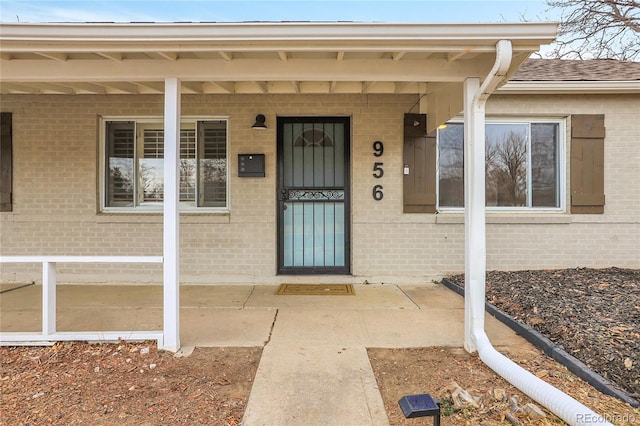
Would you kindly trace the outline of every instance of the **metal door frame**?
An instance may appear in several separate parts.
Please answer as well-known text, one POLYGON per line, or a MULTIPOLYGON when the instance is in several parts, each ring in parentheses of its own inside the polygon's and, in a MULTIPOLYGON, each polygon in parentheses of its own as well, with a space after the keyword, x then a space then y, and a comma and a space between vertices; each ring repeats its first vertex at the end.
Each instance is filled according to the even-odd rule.
POLYGON ((350 178, 351 160, 351 118, 347 116, 278 116, 277 121, 277 177, 276 200, 277 235, 277 272, 284 275, 299 274, 328 274, 351 275, 351 182, 350 178), (284 185, 284 159, 283 155, 284 147, 284 125, 291 123, 337 123, 344 124, 344 244, 345 266, 297 267, 284 267, 284 201, 280 196, 284 185))

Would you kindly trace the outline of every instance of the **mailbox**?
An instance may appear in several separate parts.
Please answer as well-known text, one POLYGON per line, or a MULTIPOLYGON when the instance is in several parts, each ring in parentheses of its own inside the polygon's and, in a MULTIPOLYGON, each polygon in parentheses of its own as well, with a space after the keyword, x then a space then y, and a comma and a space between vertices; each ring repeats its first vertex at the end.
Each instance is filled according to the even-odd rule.
POLYGON ((238 177, 265 177, 265 154, 238 154, 238 177))

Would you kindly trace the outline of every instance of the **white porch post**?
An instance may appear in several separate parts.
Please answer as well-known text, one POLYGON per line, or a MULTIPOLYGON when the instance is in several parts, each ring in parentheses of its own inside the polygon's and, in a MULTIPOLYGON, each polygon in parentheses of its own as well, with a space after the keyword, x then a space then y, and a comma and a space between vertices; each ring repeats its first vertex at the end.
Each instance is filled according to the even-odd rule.
POLYGON ((42 304, 42 332, 44 336, 56 333, 57 295, 57 278, 56 263, 45 261, 42 264, 43 269, 42 280, 43 291, 42 304))
POLYGON ((180 81, 176 78, 165 78, 164 123, 164 176, 163 253, 163 334, 162 349, 176 352, 180 347, 179 333, 180 329, 180 280, 179 265, 180 261, 179 252, 180 247, 179 228, 179 142, 181 107, 181 88, 180 81))
POLYGON ((480 88, 480 78, 467 78, 464 82, 463 88, 464 92, 464 189, 465 211, 465 337, 464 346, 469 353, 477 350, 473 337, 473 326, 484 328, 484 317, 486 261, 485 188, 485 116, 484 103, 474 105, 474 99, 480 88))

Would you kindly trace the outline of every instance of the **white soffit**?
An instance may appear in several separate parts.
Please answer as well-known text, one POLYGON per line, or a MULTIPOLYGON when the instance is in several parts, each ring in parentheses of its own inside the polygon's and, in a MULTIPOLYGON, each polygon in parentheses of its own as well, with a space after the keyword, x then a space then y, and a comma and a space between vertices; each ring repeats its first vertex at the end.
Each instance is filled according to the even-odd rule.
POLYGON ((163 87, 157 84, 169 76, 178 77, 185 86, 185 93, 421 93, 424 82, 460 82, 470 76, 483 78, 494 63, 496 42, 505 39, 513 42, 514 62, 509 75, 533 52, 554 40, 558 26, 553 23, 451 24, 420 24, 283 22, 278 23, 112 23, 0 24, 0 92, 5 93, 63 93, 67 94, 114 93, 161 93, 163 87))

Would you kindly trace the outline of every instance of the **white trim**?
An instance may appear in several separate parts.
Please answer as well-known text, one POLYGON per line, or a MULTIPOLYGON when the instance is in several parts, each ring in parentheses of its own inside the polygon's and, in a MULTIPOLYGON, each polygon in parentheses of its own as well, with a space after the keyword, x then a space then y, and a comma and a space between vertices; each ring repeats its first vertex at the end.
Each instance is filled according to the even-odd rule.
MULTIPOLYGON (((162 89, 160 83, 168 76, 175 76, 187 84, 191 82, 222 84, 260 81, 285 82, 289 88, 292 82, 395 82, 461 82, 468 76, 484 75, 492 67, 495 44, 500 40, 510 39, 517 59, 511 65, 513 73, 522 61, 542 45, 552 42, 557 33, 557 23, 435 24, 399 23, 292 23, 106 23, 0 24, 0 37, 3 93, 91 93, 95 84, 95 93, 159 93, 162 89), (449 62, 446 57, 463 55, 460 60, 449 62), (53 83, 88 83, 83 85, 53 83), (280 59, 286 54, 287 62, 280 59), (144 54, 150 59, 140 59, 144 54)), ((204 94, 205 88, 194 90, 204 94)))
MULTIPOLYGON (((145 205, 141 205, 135 200, 136 205, 132 207, 112 207, 106 206, 106 122, 134 122, 136 126, 136 139, 137 141, 138 124, 149 125, 156 124, 162 126, 163 122, 163 116, 144 116, 132 115, 130 116, 99 116, 99 148, 100 146, 98 165, 99 174, 98 178, 99 208, 99 213, 110 214, 161 214, 163 210, 163 202, 145 205)), ((230 188, 231 172, 229 151, 230 147, 230 116, 226 115, 214 116, 191 115, 180 117, 181 130, 183 124, 194 125, 197 132, 197 122, 202 121, 226 121, 226 147, 227 159, 226 182, 226 194, 225 207, 203 207, 180 204, 180 214, 224 214, 230 212, 230 188)), ((136 144, 136 152, 140 148, 136 144)))
POLYGON ((129 341, 134 341, 157 340, 158 346, 162 346, 163 336, 162 331, 129 331, 93 331, 71 332, 56 332, 51 334, 32 332, 0 332, 0 346, 30 345, 33 346, 44 346, 51 345, 59 341, 77 341, 100 342, 117 342, 123 339, 129 341))
POLYGON ((71 332, 61 333, 56 330, 57 295, 56 289, 57 263, 163 263, 163 257, 153 256, 140 256, 136 257, 120 256, 0 256, 0 263, 42 263, 42 332, 0 332, 0 346, 5 346, 17 343, 45 345, 52 341, 65 340, 116 341, 120 338, 129 338, 137 340, 157 339, 160 348, 164 339, 163 332, 130 331, 124 332, 71 332))
MULTIPOLYGON (((485 206, 486 214, 505 213, 521 214, 532 213, 565 213, 567 205, 566 194, 568 182, 566 171, 566 167, 568 155, 568 147, 566 129, 566 118, 562 117, 535 117, 519 116, 513 117, 491 116, 491 118, 485 118, 485 126, 491 124, 526 124, 528 127, 529 139, 527 143, 527 151, 529 161, 531 153, 529 150, 531 143, 530 132, 531 124, 544 123, 552 123, 558 125, 558 157, 557 161, 558 173, 557 192, 556 194, 559 199, 559 207, 538 207, 526 206, 522 207, 496 206, 485 206)), ((437 211, 444 213, 462 213, 464 210, 464 206, 458 207, 443 207, 439 205, 440 190, 439 179, 440 166, 439 155, 439 135, 437 141, 436 195, 437 199, 437 211)), ((455 124, 464 124, 464 120, 460 116, 447 122, 455 124)), ((530 163, 527 167, 528 188, 530 184, 530 163)), ((527 194, 527 199, 530 200, 530 194, 527 194)))
POLYGON ((37 256, 0 256, 0 263, 41 263, 45 262, 58 263, 163 263, 163 256, 63 256, 55 255, 51 256, 45 255, 37 256))
POLYGON ((558 94, 576 93, 589 94, 607 94, 640 93, 640 81, 634 81, 510 81, 499 89, 496 94, 527 94, 536 93, 545 94, 549 93, 558 94))
MULTIPOLYGON (((121 93, 130 89, 119 87, 114 83, 143 82, 160 82, 167 74, 181 76, 181 81, 212 82, 288 82, 292 81, 311 82, 359 82, 363 81, 394 82, 441 82, 462 81, 468 76, 484 71, 491 66, 491 58, 486 54, 468 61, 464 60, 449 62, 445 59, 431 59, 417 60, 365 59, 337 61, 333 59, 293 59, 283 62, 278 58, 270 59, 252 58, 228 61, 221 59, 180 59, 169 63, 154 59, 139 59, 116 62, 105 59, 87 59, 62 62, 50 60, 14 60, 2 62, 2 83, 17 83, 28 87, 30 83, 78 82, 103 83, 114 88, 121 93)), ((127 93, 140 93, 132 88, 127 93)))
POLYGON ((363 46, 377 49, 371 43, 407 47, 398 51, 423 51, 435 45, 450 48, 456 45, 483 45, 488 53, 495 49, 495 44, 502 39, 513 40, 516 50, 552 42, 557 32, 558 23, 475 23, 433 24, 409 23, 278 22, 258 22, 254 23, 48 23, 39 24, 19 23, 3 23, 0 27, 0 40, 5 52, 24 51, 20 43, 28 44, 34 52, 63 51, 72 46, 74 51, 108 52, 134 50, 141 46, 152 46, 153 51, 183 51, 198 47, 205 50, 240 51, 248 49, 292 51, 295 46, 300 51, 308 51, 314 47, 331 48, 347 51, 351 47, 361 51, 363 46))
POLYGON ((164 110, 164 192, 163 215, 163 331, 164 339, 159 348, 175 352, 180 349, 180 228, 179 196, 180 154, 181 101, 181 84, 179 78, 171 77, 165 79, 164 110))

